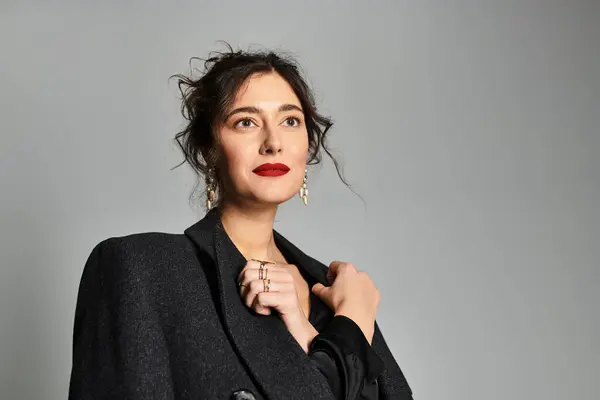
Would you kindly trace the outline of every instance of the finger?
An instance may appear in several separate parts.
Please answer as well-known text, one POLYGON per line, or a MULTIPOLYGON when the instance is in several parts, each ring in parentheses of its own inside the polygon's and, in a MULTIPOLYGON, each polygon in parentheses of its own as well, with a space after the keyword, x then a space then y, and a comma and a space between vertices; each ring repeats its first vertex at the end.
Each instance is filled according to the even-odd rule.
POLYGON ((271 308, 265 307, 258 305, 256 309, 255 310, 258 314, 265 315, 270 315, 271 313, 271 308))
POLYGON ((243 284, 245 283, 239 283, 238 286, 238 290, 241 298, 244 299, 249 295, 250 291, 250 285, 249 283, 243 284))
MULTIPOLYGON (((245 297, 244 302, 248 307, 252 307, 256 297, 259 293, 266 292, 265 282, 262 280, 253 280, 247 286, 249 290, 245 293, 245 297)), ((277 282, 271 281, 270 289, 269 287, 268 292, 284 292, 295 291, 295 286, 293 283, 283 282, 277 282)))
MULTIPOLYGON (((252 269, 259 269, 262 262, 258 260, 253 259, 249 259, 251 260, 248 260, 238 276, 238 282, 245 272, 252 269)), ((265 266, 267 265, 269 264, 265 264, 265 266)))
POLYGON ((249 259, 246 263, 240 274, 249 269, 259 269, 261 264, 264 264, 264 267, 277 265, 275 263, 268 261, 264 261, 253 259, 249 259))
POLYGON ((271 310, 261 305, 256 303, 258 297, 258 293, 252 291, 249 285, 244 285, 245 289, 242 298, 243 302, 245 303, 247 307, 252 309, 259 314, 266 315, 271 314, 271 310))
POLYGON ((257 296, 251 308, 257 313, 263 315, 270 315, 271 313, 271 308, 269 307, 264 306, 258 303, 258 300, 259 296, 257 296))
POLYGON ((321 297, 326 296, 327 292, 330 288, 325 286, 324 285, 320 283, 315 283, 317 284, 313 285, 311 289, 313 293, 319 297, 321 297))
POLYGON ((334 261, 330 263, 327 276, 331 284, 337 277, 337 276, 348 271, 352 271, 356 272, 357 271, 356 267, 352 264, 347 262, 338 261, 334 261))
MULTIPOLYGON (((262 273, 262 279, 271 279, 271 281, 284 282, 293 282, 294 278, 292 274, 287 270, 273 266, 268 266, 270 267, 266 267, 262 273)), ((241 272, 238 278, 238 282, 245 285, 249 284, 252 280, 261 280, 261 273, 259 269, 247 269, 241 272)))
MULTIPOLYGON (((259 273, 260 267, 263 262, 251 259, 246 264, 240 272, 238 276, 238 281, 242 281, 243 277, 248 275, 252 278, 248 280, 257 279, 255 275, 259 273)), ((271 262, 264 262, 263 269, 270 271, 268 272, 281 271, 286 271, 287 264, 279 264, 271 262)))
POLYGON ((342 269, 345 263, 340 261, 332 261, 329 266, 328 270, 327 277, 330 283, 332 283, 340 272, 340 269, 342 269))
POLYGON ((271 308, 277 309, 285 306, 287 301, 289 301, 289 297, 287 293, 279 292, 262 292, 257 295, 255 303, 258 306, 266 307, 271 308))

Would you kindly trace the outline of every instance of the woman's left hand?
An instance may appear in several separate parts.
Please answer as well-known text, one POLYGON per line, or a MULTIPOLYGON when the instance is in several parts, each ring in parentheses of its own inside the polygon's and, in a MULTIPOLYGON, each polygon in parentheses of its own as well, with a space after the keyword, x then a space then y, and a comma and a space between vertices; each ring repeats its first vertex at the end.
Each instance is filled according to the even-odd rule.
POLYGON ((265 263, 263 273, 263 279, 260 279, 260 261, 249 260, 238 277, 238 282, 240 294, 245 304, 259 314, 264 315, 270 315, 273 309, 277 311, 280 317, 290 332, 303 348, 308 352, 308 346, 314 337, 318 333, 308 320, 307 316, 302 309, 298 293, 297 283, 306 285, 305 293, 309 295, 308 285, 301 276, 296 266, 288 264, 265 263), (266 285, 270 281, 270 286, 267 291, 266 285))

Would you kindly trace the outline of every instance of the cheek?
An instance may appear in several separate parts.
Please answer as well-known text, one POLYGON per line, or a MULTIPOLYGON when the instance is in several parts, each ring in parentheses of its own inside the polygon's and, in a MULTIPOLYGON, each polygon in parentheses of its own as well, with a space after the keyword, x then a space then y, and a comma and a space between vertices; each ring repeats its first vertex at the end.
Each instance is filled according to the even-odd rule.
POLYGON ((307 153, 308 151, 309 143, 308 134, 306 130, 304 132, 303 138, 301 143, 301 147, 304 153, 307 153))
POLYGON ((294 160, 300 160, 305 163, 308 152, 308 146, 309 144, 308 139, 308 135, 305 130, 304 133, 297 136, 289 143, 290 152, 293 156, 294 160))
POLYGON ((222 161, 227 172, 231 180, 236 181, 243 178, 253 159, 251 152, 252 153, 250 146, 246 146, 241 143, 233 141, 229 142, 227 140, 223 140, 221 147, 221 153, 223 157, 222 161))

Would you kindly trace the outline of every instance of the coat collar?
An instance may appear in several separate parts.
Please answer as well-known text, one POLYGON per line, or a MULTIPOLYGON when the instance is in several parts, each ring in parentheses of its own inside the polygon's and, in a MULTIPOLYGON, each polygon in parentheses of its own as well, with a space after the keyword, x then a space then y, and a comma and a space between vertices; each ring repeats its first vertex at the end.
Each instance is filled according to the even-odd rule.
MULTIPOLYGON (((274 314, 267 316, 258 315, 243 303, 239 294, 236 278, 247 261, 224 230, 218 210, 212 208, 205 217, 185 230, 184 234, 201 250, 207 252, 214 257, 220 300, 219 308, 224 317, 225 327, 232 343, 243 363, 266 398, 275 399, 292 399, 296 398, 329 399, 333 397, 326 380, 287 329, 279 317, 274 314)), ((279 233, 274 231, 275 241, 281 252, 290 254, 305 271, 317 281, 326 284, 326 267, 302 252, 279 233)))

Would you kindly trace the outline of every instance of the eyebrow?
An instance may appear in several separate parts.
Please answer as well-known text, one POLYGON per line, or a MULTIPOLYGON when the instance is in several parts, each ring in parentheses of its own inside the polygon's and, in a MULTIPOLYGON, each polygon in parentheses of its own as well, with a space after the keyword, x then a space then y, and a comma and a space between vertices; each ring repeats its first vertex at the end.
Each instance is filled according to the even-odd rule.
MULTIPOLYGON (((253 106, 247 106, 245 107, 240 107, 235 109, 228 113, 224 119, 226 121, 233 115, 237 113, 247 113, 258 114, 262 111, 260 108, 253 106)), ((295 105, 291 104, 284 104, 279 107, 278 112, 283 112, 295 110, 303 113, 303 110, 299 107, 295 105)))

